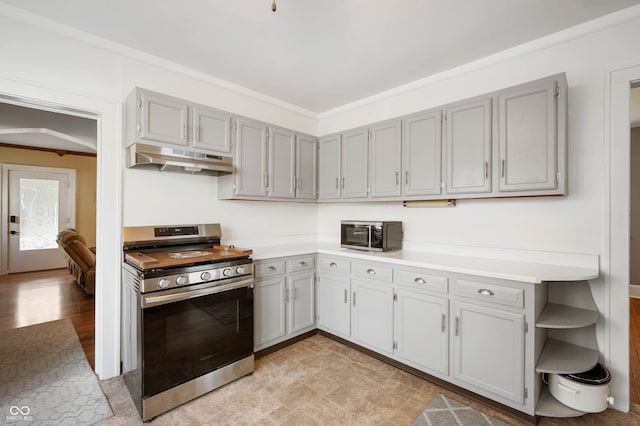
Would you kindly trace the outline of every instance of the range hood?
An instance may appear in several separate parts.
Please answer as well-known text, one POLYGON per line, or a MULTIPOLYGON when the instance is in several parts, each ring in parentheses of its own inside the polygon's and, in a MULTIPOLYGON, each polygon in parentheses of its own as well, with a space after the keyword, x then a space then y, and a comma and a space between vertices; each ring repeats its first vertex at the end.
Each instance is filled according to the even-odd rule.
POLYGON ((163 147, 139 143, 135 143, 127 148, 127 167, 142 167, 153 168, 160 171, 177 172, 193 174, 204 174, 217 176, 221 174, 227 174, 233 172, 233 164, 231 156, 219 156, 197 152, 190 151, 177 148, 163 147))

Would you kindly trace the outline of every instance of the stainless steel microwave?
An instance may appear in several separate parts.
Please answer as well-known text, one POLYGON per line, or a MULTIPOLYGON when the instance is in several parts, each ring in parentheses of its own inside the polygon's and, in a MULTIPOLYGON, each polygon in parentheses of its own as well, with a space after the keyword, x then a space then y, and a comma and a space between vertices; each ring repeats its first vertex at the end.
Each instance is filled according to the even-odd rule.
POLYGON ((403 234, 401 221, 341 221, 341 247, 371 251, 385 251, 400 250, 402 247, 402 242, 403 234))

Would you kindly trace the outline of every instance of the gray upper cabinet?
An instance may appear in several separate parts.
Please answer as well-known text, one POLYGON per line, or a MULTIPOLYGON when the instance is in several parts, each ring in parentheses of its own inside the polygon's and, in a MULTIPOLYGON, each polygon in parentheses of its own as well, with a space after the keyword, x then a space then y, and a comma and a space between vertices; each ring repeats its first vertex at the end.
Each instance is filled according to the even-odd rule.
POLYGON ((137 130, 140 139, 151 141, 165 142, 167 143, 186 146, 188 143, 188 104, 178 99, 152 92, 139 89, 137 98, 138 120, 137 130))
POLYGON ((446 192, 450 194, 463 194, 486 193, 491 192, 491 157, 492 135, 492 97, 486 97, 468 102, 457 103, 450 106, 445 110, 446 136, 446 163, 447 169, 446 192))
POLYGON ((230 154, 232 150, 231 139, 231 114, 223 111, 193 103, 144 89, 135 88, 128 97, 126 105, 127 117, 126 121, 127 145, 137 142, 141 142, 164 146, 170 146, 174 145, 191 149, 196 152, 220 154, 230 154))
POLYGON ((341 184, 341 194, 342 198, 367 198, 368 192, 368 169, 367 165, 368 153, 368 130, 365 128, 342 133, 341 168, 342 181, 341 184))
POLYGON ((391 122, 381 123, 370 128, 369 166, 370 176, 369 182, 370 186, 370 197, 374 198, 383 197, 396 197, 401 195, 401 169, 402 165, 401 148, 401 138, 402 130, 401 121, 397 120, 391 122))
POLYGON ((297 135, 296 146, 296 183, 296 198, 301 199, 316 200, 317 183, 318 143, 316 138, 304 135, 297 135))
POLYGON ((416 196, 439 195, 442 191, 442 170, 441 166, 442 154, 441 124, 442 118, 442 111, 438 109, 420 113, 403 119, 402 139, 403 163, 403 172, 401 178, 403 182, 403 196, 416 196))
POLYGON ((231 117, 228 113, 209 108, 198 106, 194 106, 192 109, 193 120, 192 118, 192 129, 193 147, 224 153, 231 153, 231 139, 230 135, 231 117))
POLYGON ((241 196, 246 196, 263 197, 267 195, 267 127, 262 123, 244 119, 238 119, 236 123, 236 131, 235 138, 236 142, 235 161, 235 194, 241 196))
POLYGON ((554 190, 558 188, 561 177, 557 166, 563 164, 564 150, 559 157, 557 134, 559 113, 558 108, 558 98, 560 94, 560 88, 557 80, 553 78, 539 81, 500 92, 497 99, 499 138, 499 175, 498 191, 503 192, 554 190))
POLYGON ((319 172, 318 185, 318 200, 332 200, 339 199, 341 194, 341 137, 338 133, 318 139, 318 168, 319 172))
POLYGON ((268 196, 280 198, 295 198, 295 165, 296 159, 295 152, 296 142, 294 133, 285 129, 275 128, 269 128, 269 137, 268 150, 269 154, 268 167, 268 196))

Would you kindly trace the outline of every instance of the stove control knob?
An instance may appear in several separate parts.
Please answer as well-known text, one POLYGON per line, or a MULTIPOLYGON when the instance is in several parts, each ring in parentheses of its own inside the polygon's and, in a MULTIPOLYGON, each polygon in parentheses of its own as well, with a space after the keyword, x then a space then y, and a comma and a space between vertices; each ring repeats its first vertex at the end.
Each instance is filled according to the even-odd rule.
POLYGON ((176 279, 176 283, 179 285, 184 285, 187 281, 186 277, 182 276, 178 276, 176 279))
POLYGON ((211 277, 211 276, 210 272, 206 271, 204 273, 203 271, 200 277, 203 281, 208 281, 211 277))
POLYGON ((228 268, 225 268, 223 271, 223 276, 228 277, 233 275, 233 273, 232 269, 228 268))
POLYGON ((170 283, 168 279, 164 278, 162 278, 158 283, 159 287, 163 289, 167 288, 168 287, 170 283))
POLYGON ((236 273, 239 274, 244 274, 245 272, 245 268, 242 266, 240 266, 236 268, 236 273))

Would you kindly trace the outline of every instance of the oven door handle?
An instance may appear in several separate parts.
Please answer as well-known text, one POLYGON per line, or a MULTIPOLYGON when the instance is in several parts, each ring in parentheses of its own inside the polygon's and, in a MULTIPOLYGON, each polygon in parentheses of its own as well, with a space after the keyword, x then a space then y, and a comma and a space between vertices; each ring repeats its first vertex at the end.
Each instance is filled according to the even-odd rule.
POLYGON ((192 288, 190 289, 168 294, 156 294, 142 295, 141 300, 141 306, 143 309, 175 302, 182 301, 198 297, 219 293, 230 290, 246 287, 253 287, 253 277, 239 281, 222 285, 210 285, 203 288, 192 288))

